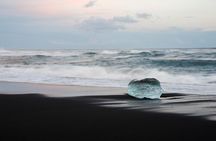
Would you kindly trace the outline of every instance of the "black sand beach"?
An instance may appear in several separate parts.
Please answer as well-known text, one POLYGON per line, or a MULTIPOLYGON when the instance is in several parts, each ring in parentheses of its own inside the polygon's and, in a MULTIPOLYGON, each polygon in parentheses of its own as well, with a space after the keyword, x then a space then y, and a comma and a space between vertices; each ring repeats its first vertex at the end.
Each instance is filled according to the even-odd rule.
MULTIPOLYGON (((191 96, 179 94, 164 94, 159 102, 146 102, 134 99, 124 94, 121 95, 87 96, 60 98, 49 97, 39 94, 26 94, 8 95, 0 94, 0 141, 11 140, 28 140, 26 141, 53 140, 104 140, 169 140, 209 140, 215 138, 216 121, 206 119, 205 116, 190 116, 187 114, 181 114, 173 112, 164 112, 158 108, 162 105, 169 105, 166 107, 171 107, 178 111, 178 107, 189 104, 190 105, 197 102, 191 102, 191 96), (136 106, 132 107, 128 106, 121 106, 121 101, 131 101, 128 103, 142 103, 140 107, 136 106), (173 104, 176 99, 184 99, 185 102, 181 102, 174 106, 173 104), (163 102, 163 100, 167 100, 174 101, 169 104, 163 102), (152 110, 156 107, 158 107, 156 111, 152 110), (185 101, 188 97, 190 101, 185 101)), ((198 103, 207 102, 216 102, 216 97, 207 101, 198 101, 198 103)), ((213 109, 215 107, 208 107, 213 109)), ((189 109, 185 109, 186 112, 189 109)), ((212 115, 215 112, 211 112, 212 115)))

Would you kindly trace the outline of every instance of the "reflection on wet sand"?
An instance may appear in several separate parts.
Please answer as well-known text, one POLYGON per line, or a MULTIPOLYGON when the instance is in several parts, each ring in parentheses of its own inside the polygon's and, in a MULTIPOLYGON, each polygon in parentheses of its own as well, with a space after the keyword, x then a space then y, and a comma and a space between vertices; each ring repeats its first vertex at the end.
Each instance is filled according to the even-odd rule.
POLYGON ((173 94, 169 93, 171 94, 163 94, 161 99, 157 100, 147 100, 149 99, 141 100, 137 100, 130 97, 125 94, 126 95, 108 96, 95 96, 93 101, 95 102, 93 103, 103 107, 116 108, 123 108, 129 110, 150 111, 154 112, 179 114, 183 114, 189 116, 198 116, 203 117, 210 120, 216 120, 216 96, 193 95, 179 94, 173 94))

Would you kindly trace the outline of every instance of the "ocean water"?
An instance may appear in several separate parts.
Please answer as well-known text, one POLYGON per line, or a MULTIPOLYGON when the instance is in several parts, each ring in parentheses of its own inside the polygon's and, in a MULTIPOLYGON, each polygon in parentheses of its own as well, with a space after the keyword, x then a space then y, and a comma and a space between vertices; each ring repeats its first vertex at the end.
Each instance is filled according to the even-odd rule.
POLYGON ((216 49, 153 49, 123 50, 14 50, 0 49, 0 81, 27 82, 52 84, 75 85, 111 87, 126 87, 131 80, 153 77, 159 80, 165 92, 172 92, 211 95, 212 94, 216 94, 216 49))

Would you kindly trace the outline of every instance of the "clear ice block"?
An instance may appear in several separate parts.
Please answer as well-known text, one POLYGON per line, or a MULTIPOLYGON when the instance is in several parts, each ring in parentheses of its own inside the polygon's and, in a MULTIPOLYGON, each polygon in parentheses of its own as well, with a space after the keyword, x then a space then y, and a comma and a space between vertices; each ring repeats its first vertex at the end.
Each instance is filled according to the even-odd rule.
POLYGON ((136 98, 141 99, 147 98, 148 99, 160 99, 161 94, 162 96, 163 90, 161 87, 160 83, 157 79, 153 78, 145 78, 147 79, 137 80, 132 80, 128 85, 128 95, 129 95, 136 98))

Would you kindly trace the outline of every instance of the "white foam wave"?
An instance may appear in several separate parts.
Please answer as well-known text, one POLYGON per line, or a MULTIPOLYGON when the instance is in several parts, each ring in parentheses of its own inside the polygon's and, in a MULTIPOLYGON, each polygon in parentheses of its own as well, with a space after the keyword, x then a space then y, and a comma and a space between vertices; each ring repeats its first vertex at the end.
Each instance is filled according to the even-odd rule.
POLYGON ((13 67, 0 67, 0 81, 26 82, 40 83, 55 84, 78 85, 91 86, 99 86, 126 87, 129 82, 133 79, 142 79, 148 77, 153 77, 159 79, 162 83, 163 88, 167 92, 177 92, 199 94, 215 94, 216 89, 215 84, 208 84, 207 85, 208 81, 212 81, 216 80, 216 76, 212 76, 206 77, 189 75, 176 75, 154 69, 146 69, 138 68, 132 70, 128 68, 121 69, 111 68, 107 68, 95 66, 90 67, 86 66, 65 66, 54 65, 50 66, 46 66, 18 67, 19 66, 13 67))
POLYGON ((129 53, 134 54, 136 54, 144 52, 149 52, 150 54, 150 51, 148 50, 130 50, 129 53))
POLYGON ((63 50, 64 51, 58 50, 47 51, 41 50, 10 50, 0 49, 0 56, 32 56, 37 55, 52 56, 70 56, 79 55, 83 52, 82 51, 70 50, 71 51, 63 50))
POLYGON ((119 52, 120 51, 112 50, 104 50, 100 53, 103 54, 108 54, 109 55, 114 54, 118 54, 119 52))
POLYGON ((179 75, 169 73, 164 71, 160 71, 156 69, 148 69, 138 68, 134 69, 126 68, 112 68, 108 67, 90 66, 79 66, 63 65, 65 66, 59 65, 46 65, 42 66, 35 66, 25 67, 21 66, 7 67, 1 66, 0 69, 0 80, 5 80, 5 81, 9 80, 18 81, 22 80, 31 82, 32 81, 37 81, 42 82, 53 81, 55 84, 55 79, 61 79, 64 81, 77 78, 88 79, 114 80, 129 81, 133 79, 140 79, 148 77, 153 77, 158 79, 162 82, 169 83, 195 84, 207 84, 212 81, 212 82, 216 80, 216 76, 206 76, 187 74, 177 74, 179 75))

